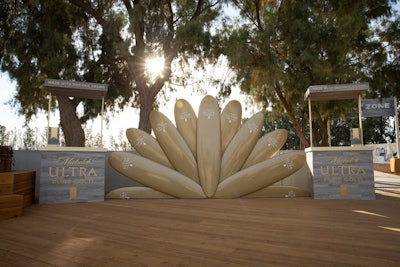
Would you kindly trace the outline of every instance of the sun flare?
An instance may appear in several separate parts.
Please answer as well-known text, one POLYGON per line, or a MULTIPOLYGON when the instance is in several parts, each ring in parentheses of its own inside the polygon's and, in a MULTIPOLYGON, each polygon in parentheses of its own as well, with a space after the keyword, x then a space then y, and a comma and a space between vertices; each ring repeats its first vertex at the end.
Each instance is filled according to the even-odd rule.
POLYGON ((155 77, 159 76, 163 74, 164 66, 164 58, 162 57, 151 57, 153 58, 148 58, 146 61, 146 69, 151 77, 155 77))

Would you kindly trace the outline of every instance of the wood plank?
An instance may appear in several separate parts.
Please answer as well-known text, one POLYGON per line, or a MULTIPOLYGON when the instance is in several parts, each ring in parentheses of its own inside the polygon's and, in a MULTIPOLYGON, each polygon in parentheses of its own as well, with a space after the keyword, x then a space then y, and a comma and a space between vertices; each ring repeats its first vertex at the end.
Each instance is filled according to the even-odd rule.
POLYGON ((5 184, 0 185, 0 195, 15 194, 30 194, 35 191, 34 190, 35 187, 34 180, 33 181, 21 182, 17 183, 5 184))
POLYGON ((22 214, 22 204, 21 206, 15 207, 4 208, 0 209, 0 220, 9 219, 15 217, 21 216, 22 214))
POLYGON ((35 193, 30 193, 32 194, 24 194, 23 197, 23 208, 25 208, 35 203, 35 193))
POLYGON ((0 184, 0 195, 6 195, 13 194, 13 184, 0 184))
POLYGON ((22 216, 23 196, 21 195, 17 195, 14 194, 10 195, 0 195, 0 220, 8 219, 13 217, 22 216))
POLYGON ((20 206, 22 202, 23 196, 21 195, 12 194, 10 195, 0 195, 0 209, 2 208, 6 208, 20 206))
POLYGON ((397 266, 400 259, 400 214, 398 210, 400 203, 400 198, 378 195, 375 200, 315 200, 308 198, 207 199, 165 199, 107 200, 103 202, 45 205, 32 205, 24 210, 24 216, 8 220, 0 221, 0 256, 7 266, 188 266, 397 266))
POLYGON ((12 184, 27 181, 31 181, 35 176, 35 171, 12 171, 10 172, 0 173, 0 184, 12 184))
POLYGON ((24 208, 34 203, 35 199, 35 181, 36 171, 13 171, 6 173, 0 173, 0 195, 7 195, 14 194, 23 195, 23 206, 24 208))

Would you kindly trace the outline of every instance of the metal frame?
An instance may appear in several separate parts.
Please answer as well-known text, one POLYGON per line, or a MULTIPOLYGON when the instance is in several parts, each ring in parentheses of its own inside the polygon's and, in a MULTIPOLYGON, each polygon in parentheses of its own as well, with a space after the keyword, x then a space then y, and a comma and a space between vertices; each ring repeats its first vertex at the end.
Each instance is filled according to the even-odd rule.
POLYGON ((318 85, 310 86, 307 90, 303 98, 308 101, 309 110, 310 138, 310 147, 313 147, 312 122, 312 101, 321 101, 338 100, 353 99, 358 98, 359 119, 360 135, 361 143, 363 146, 363 137, 362 118, 362 114, 361 95, 369 90, 369 83, 355 83, 351 84, 342 84, 322 85, 318 85))
POLYGON ((100 143, 100 147, 103 148, 103 123, 104 103, 104 99, 106 95, 108 90, 108 84, 94 83, 84 82, 72 81, 53 79, 45 79, 45 87, 50 93, 49 97, 48 110, 48 129, 50 129, 51 99, 52 95, 59 96, 77 97, 81 97, 91 99, 101 99, 102 103, 101 108, 101 122, 100 143))

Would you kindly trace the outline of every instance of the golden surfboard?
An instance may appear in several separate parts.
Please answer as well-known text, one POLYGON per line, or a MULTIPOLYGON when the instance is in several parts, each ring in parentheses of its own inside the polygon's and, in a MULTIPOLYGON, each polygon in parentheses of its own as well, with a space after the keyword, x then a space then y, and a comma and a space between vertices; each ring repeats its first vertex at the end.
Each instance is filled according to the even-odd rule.
POLYGON ((186 142, 192 152, 193 156, 197 157, 197 117, 192 107, 189 102, 183 99, 180 99, 176 101, 174 109, 174 113, 176 126, 183 138, 186 142))
POLYGON ((224 153, 222 158, 221 167, 220 182, 240 170, 247 158, 250 154, 260 137, 263 123, 264 121, 264 116, 262 112, 259 112, 254 115, 242 125, 242 126, 229 144, 224 153))
POLYGON ((285 143, 287 139, 288 135, 288 131, 284 129, 279 129, 265 135, 257 141, 256 145, 244 164, 242 168, 243 169, 258 163, 267 159, 271 158, 276 155, 285 143))
POLYGON ((220 116, 218 103, 214 97, 208 95, 204 97, 200 104, 198 116, 197 135, 197 157, 199 176, 200 182, 206 196, 211 197, 213 196, 217 187, 219 180, 221 156, 221 145, 220 116))
POLYGON ((177 129, 169 119, 165 115, 158 111, 154 110, 150 113, 150 123, 153 129, 155 135, 160 145, 167 156, 167 157, 176 170, 195 181, 195 182, 199 183, 199 179, 196 160, 193 155, 190 149, 181 135, 177 129))
POLYGON ((110 165, 121 174, 145 186, 150 187, 165 194, 180 198, 205 198, 202 188, 196 182, 180 173, 165 166, 143 157, 142 156, 127 152, 112 152, 109 158, 110 165))
POLYGON ((223 153, 230 142, 239 129, 241 124, 242 112, 242 108, 240 102, 236 100, 232 100, 226 105, 221 114, 221 152, 223 153))
POLYGON ((175 169, 170 162, 159 144, 155 138, 146 132, 139 129, 133 128, 128 128, 126 131, 126 135, 129 142, 140 155, 170 168, 175 169))
POLYGON ((108 199, 156 199, 175 198, 171 196, 155 190, 151 188, 147 187, 139 186, 134 186, 132 187, 124 187, 116 189, 113 190, 106 194, 105 198, 108 199))
POLYGON ((306 160, 304 152, 290 152, 283 154, 259 163, 236 173, 226 179, 220 183, 214 196, 214 198, 229 198, 240 197, 249 194, 273 184, 295 172, 305 164, 306 160))

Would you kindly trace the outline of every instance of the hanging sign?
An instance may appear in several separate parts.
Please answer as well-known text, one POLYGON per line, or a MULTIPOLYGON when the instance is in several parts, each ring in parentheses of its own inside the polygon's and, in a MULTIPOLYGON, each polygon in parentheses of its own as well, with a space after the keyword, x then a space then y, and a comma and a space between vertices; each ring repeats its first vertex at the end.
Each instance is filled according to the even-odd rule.
POLYGON ((376 98, 378 99, 364 99, 360 102, 362 102, 362 116, 365 117, 381 117, 394 116, 395 112, 394 102, 394 98, 384 98, 380 99, 376 98))

